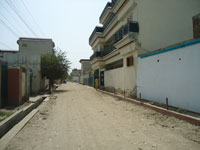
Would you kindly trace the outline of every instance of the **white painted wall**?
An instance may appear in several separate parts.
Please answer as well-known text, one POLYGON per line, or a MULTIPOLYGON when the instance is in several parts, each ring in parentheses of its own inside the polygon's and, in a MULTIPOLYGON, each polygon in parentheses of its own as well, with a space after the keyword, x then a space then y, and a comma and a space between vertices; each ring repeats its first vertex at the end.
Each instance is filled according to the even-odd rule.
POLYGON ((78 76, 72 76, 72 81, 75 82, 80 83, 80 77, 78 76))
POLYGON ((196 15, 200 12, 200 0, 133 0, 137 3, 137 7, 136 9, 137 13, 137 17, 139 24, 139 41, 142 45, 141 46, 143 49, 152 50, 163 48, 170 45, 193 38, 193 30, 192 17, 196 15))
POLYGON ((116 89, 119 89, 131 92, 135 88, 136 84, 136 75, 134 67, 133 66, 131 67, 124 67, 120 68, 107 71, 104 72, 104 79, 105 87, 112 87, 116 89))
POLYGON ((138 60, 137 85, 137 91, 138 97, 140 92, 142 93, 142 98, 161 103, 165 103, 165 98, 168 97, 169 99, 169 105, 186 109, 200 113, 200 58, 200 44, 196 44, 188 47, 182 48, 172 51, 156 55, 141 59, 140 57, 138 60), (159 60, 159 62, 156 61, 159 60))

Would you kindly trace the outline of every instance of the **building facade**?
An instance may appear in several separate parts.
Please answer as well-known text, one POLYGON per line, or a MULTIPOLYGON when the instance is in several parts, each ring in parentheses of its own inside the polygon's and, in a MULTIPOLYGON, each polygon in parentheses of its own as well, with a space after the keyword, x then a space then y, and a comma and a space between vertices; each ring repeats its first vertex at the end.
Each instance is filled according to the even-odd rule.
POLYGON ((42 79, 40 71, 40 63, 41 55, 49 53, 53 53, 54 46, 55 46, 53 41, 51 40, 53 39, 30 38, 19 38, 19 39, 17 42, 19 46, 19 51, 0 51, 1 55, 1 61, 9 63, 8 64, 8 66, 17 67, 21 67, 26 69, 29 74, 30 78, 29 76, 30 82, 29 81, 30 86, 30 90, 32 94, 35 94, 42 90, 45 86, 45 79, 42 79))
POLYGON ((89 76, 91 72, 91 64, 89 59, 82 59, 79 61, 81 64, 81 70, 80 83, 85 85, 89 85, 89 76))
POLYGON ((72 81, 75 82, 80 83, 81 70, 74 68, 76 69, 73 69, 71 73, 72 81))
POLYGON ((136 96, 136 90, 137 88, 136 79, 138 67, 138 55, 174 44, 186 40, 193 38, 193 30, 192 17, 200 12, 200 0, 194 0, 189 1, 185 0, 159 0, 159 2, 156 0, 113 0, 107 3, 99 19, 102 26, 100 27, 95 27, 89 39, 89 43, 94 53, 90 58, 92 66, 92 70, 94 75, 94 80, 98 80, 100 87, 111 91, 114 89, 120 93, 124 92, 131 96, 136 96))

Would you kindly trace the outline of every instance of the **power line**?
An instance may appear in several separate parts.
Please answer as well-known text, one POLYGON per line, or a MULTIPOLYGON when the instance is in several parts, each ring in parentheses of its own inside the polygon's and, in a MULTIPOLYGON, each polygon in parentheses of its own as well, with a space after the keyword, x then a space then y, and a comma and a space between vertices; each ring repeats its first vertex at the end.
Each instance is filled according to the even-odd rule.
MULTIPOLYGON (((0 2, 1 6, 3 6, 3 7, 6 11, 6 13, 7 11, 9 15, 10 15, 14 22, 18 24, 19 27, 19 23, 17 22, 19 22, 12 14, 9 10, 9 9, 6 8, 2 2, 1 0, 0 2)), ((19 30, 17 31, 20 31, 20 35, 22 32, 19 30)), ((2 16, 5 18, 3 19, 7 18, 2 15, 2 16)), ((9 22, 8 19, 6 19, 7 21, 8 22, 9 22)), ((23 32, 25 32, 24 29, 23 32)))
POLYGON ((23 1, 25 0, 21 0, 23 5, 24 5, 25 8, 28 13, 32 19, 33 21, 36 25, 36 27, 37 25, 39 29, 44 36, 45 34, 40 27, 40 26, 35 19, 29 10, 25 2, 23 1))
MULTIPOLYGON (((0 17, 1 15, 4 19, 5 20, 9 23, 7 24, 11 24, 9 25, 12 26, 12 23, 5 17, 1 14, 0 13, 0 17)), ((16 31, 20 34, 21 34, 21 32, 15 28, 16 31)), ((10 28, 11 28, 11 27, 10 26, 10 28)))
POLYGON ((10 1, 6 0, 6 2, 10 7, 16 14, 24 24, 35 37, 39 37, 37 35, 30 27, 23 18, 20 14, 19 10, 17 10, 16 6, 11 2, 13 1, 10 1))
POLYGON ((7 45, 4 43, 0 41, 0 44, 4 46, 5 47, 10 48, 8 49, 13 49, 11 48, 7 45))
POLYGON ((0 21, 11 33, 18 38, 19 37, 16 32, 9 27, 0 17, 0 21))
MULTIPOLYGON (((36 25, 29 13, 26 12, 28 11, 24 8, 27 6, 21 5, 24 3, 20 3, 20 1, 17 3, 12 4, 15 5, 16 8, 23 18, 27 23, 30 27, 31 29, 31 26, 33 30, 35 26, 36 28, 36 25)), ((41 35, 43 34, 41 32, 37 32, 41 34, 38 35, 42 34, 41 35)), ((38 27, 37 28, 38 30, 38 27)))

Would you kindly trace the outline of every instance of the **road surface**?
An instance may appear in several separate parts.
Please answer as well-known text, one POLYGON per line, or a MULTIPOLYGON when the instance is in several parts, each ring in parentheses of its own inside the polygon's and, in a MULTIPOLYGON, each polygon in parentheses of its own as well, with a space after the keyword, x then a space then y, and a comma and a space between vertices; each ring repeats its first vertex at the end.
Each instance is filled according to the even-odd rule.
POLYGON ((127 102, 123 101, 101 93, 90 87, 74 83, 68 83, 60 86, 55 94, 47 102, 43 102, 39 107, 39 111, 29 122, 10 142, 6 149, 7 150, 86 150, 200 150, 200 127, 192 125, 183 121, 181 121, 172 117, 165 116, 143 107, 127 102))

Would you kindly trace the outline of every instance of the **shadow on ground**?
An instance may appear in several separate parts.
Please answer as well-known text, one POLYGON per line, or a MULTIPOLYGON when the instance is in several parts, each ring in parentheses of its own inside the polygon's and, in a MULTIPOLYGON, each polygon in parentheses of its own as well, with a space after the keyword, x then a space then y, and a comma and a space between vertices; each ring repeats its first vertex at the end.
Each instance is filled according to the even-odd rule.
POLYGON ((53 93, 60 93, 69 92, 69 90, 57 90, 53 91, 53 93))

